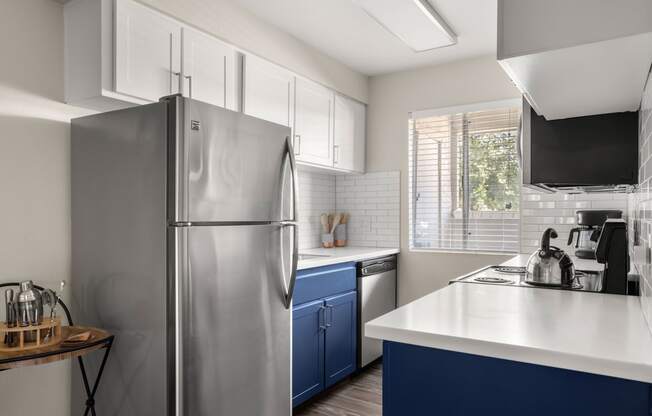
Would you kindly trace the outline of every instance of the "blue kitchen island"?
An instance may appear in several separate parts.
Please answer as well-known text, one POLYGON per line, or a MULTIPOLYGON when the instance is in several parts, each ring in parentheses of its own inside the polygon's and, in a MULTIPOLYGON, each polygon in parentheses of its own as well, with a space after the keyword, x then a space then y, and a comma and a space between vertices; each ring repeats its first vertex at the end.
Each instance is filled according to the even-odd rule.
POLYGON ((383 415, 442 415, 451 416, 482 415, 512 416, 521 415, 581 415, 602 416, 631 415, 650 416, 652 408, 652 336, 641 312, 640 301, 637 297, 530 288, 456 283, 430 294, 368 323, 364 329, 367 336, 384 340, 383 379, 383 415))

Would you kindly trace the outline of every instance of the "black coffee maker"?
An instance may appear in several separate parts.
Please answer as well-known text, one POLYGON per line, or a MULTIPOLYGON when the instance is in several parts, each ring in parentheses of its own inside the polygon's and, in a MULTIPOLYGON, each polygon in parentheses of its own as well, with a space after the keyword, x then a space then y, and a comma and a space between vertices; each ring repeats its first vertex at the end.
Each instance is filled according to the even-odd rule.
POLYGON ((597 262, 605 265, 603 273, 603 283, 602 290, 604 293, 617 294, 628 294, 628 275, 630 263, 628 248, 627 225, 624 219, 608 219, 604 224, 600 235, 595 253, 597 262))
POLYGON ((578 227, 571 229, 568 239, 568 246, 572 245, 575 239, 575 250, 574 255, 579 258, 584 259, 596 259, 596 252, 597 243, 601 233, 603 225, 607 219, 617 219, 622 218, 622 211, 618 210, 581 210, 576 212, 576 222, 578 227))

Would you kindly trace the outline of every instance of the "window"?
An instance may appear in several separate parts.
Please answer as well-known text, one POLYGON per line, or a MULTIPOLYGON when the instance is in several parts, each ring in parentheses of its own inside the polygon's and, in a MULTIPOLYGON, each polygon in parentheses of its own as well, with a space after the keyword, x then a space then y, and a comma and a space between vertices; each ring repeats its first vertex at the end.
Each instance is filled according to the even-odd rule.
POLYGON ((409 240, 411 249, 424 249, 485 252, 519 252, 519 210, 521 179, 517 147, 520 113, 519 106, 510 101, 488 104, 476 109, 472 107, 451 109, 442 111, 423 111, 411 113, 409 123, 409 141, 410 221, 409 240))

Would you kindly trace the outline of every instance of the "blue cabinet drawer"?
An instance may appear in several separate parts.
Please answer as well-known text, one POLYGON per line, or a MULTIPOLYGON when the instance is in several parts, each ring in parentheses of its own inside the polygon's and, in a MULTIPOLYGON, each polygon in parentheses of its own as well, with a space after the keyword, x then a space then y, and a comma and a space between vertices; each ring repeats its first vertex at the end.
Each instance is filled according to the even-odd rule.
POLYGON ((298 305, 307 302, 349 291, 356 290, 356 270, 355 263, 351 262, 302 270, 298 271, 293 300, 294 305, 298 305))

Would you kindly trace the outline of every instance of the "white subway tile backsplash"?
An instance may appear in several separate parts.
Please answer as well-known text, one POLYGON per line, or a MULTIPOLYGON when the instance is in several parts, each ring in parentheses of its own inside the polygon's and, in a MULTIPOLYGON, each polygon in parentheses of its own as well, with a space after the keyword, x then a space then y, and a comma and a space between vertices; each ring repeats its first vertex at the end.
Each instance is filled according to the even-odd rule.
POLYGON ((641 292, 640 298, 642 309, 651 331, 652 329, 652 193, 650 187, 652 180, 652 162, 650 158, 652 150, 652 94, 652 73, 648 78, 647 86, 644 92, 639 115, 639 186, 636 193, 630 194, 628 208, 630 221, 629 222, 630 255, 635 272, 641 276, 640 286, 641 292))
POLYGON ((349 245, 353 246, 376 247, 399 247, 400 233, 400 172, 378 172, 355 176, 338 176, 336 180, 336 206, 338 212, 348 212, 351 216, 347 226, 349 245))
POLYGON ((400 201, 400 172, 382 172, 351 176, 334 175, 299 170, 299 249, 319 247, 321 243, 321 232, 320 217, 321 213, 346 212, 350 214, 350 220, 347 226, 349 246, 376 247, 399 247, 400 201))
POLYGON ((575 211, 590 209, 621 209, 624 215, 627 215, 628 199, 627 194, 610 193, 582 194, 543 193, 526 187, 522 187, 521 194, 521 253, 532 253, 539 247, 541 234, 547 227, 553 227, 558 233, 559 237, 554 243, 561 248, 565 248, 570 230, 575 226, 575 211))

